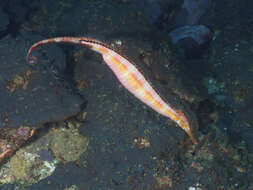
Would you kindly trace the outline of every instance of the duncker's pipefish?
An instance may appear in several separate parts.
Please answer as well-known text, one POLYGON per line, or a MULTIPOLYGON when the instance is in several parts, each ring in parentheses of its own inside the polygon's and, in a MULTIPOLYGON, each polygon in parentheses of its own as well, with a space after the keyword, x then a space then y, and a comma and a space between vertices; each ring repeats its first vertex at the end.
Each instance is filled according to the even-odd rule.
POLYGON ((55 43, 70 43, 85 46, 101 54, 105 62, 113 72, 124 87, 130 92, 137 98, 144 103, 160 114, 171 119, 187 133, 194 144, 197 144, 197 142, 193 135, 191 128, 188 120, 183 112, 174 108, 163 100, 153 88, 150 84, 136 67, 133 63, 132 63, 126 58, 119 53, 114 50, 104 43, 90 38, 80 37, 55 37, 57 38, 46 39, 38 42, 31 46, 27 54, 26 60, 28 64, 32 61, 36 61, 31 56, 32 51, 39 46, 44 44, 55 43))

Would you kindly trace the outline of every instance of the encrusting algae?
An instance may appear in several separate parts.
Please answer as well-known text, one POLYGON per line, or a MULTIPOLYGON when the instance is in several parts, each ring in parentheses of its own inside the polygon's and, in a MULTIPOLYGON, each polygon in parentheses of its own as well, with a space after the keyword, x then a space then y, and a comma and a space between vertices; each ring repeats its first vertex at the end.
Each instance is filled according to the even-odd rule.
POLYGON ((63 163, 74 162, 79 160, 81 155, 86 151, 89 143, 89 139, 78 132, 78 128, 81 124, 76 121, 68 120, 69 121, 60 122, 55 124, 43 135, 32 143, 19 149, 10 159, 9 161, 4 164, 0 167, 0 184, 7 184, 16 183, 26 185, 31 185, 36 183, 44 179, 53 174, 58 164, 63 163))

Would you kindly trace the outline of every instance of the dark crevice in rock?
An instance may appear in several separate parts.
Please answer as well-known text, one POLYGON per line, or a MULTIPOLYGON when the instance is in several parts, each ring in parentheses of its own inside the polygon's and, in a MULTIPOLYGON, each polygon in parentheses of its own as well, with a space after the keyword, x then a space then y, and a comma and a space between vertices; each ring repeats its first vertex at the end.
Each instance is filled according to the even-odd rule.
POLYGON ((199 124, 200 128, 199 129, 203 134, 207 134, 211 130, 210 125, 211 124, 213 123, 215 118, 210 117, 211 114, 218 111, 218 107, 216 106, 214 102, 209 99, 204 99, 206 100, 201 101, 198 106, 197 113, 199 124))
MULTIPOLYGON (((78 96, 82 99, 84 100, 85 99, 78 89, 77 87, 77 83, 74 76, 75 74, 75 63, 73 55, 73 48, 68 48, 71 46, 69 45, 64 44, 62 47, 63 51, 66 56, 66 66, 63 71, 62 78, 67 85, 66 87, 71 90, 73 94, 78 96)), ((86 102, 84 102, 84 103, 81 107, 82 110, 82 107, 86 107, 86 102)))
POLYGON ((8 35, 9 33, 8 29, 5 30, 1 31, 0 32, 0 39, 1 39, 8 35))
POLYGON ((18 37, 17 36, 19 33, 20 25, 21 27, 23 20, 21 15, 20 17, 19 10, 21 10, 25 12, 26 7, 22 7, 22 3, 21 2, 17 4, 16 5, 14 1, 6 1, 6 2, 2 4, 3 10, 8 16, 9 18, 9 23, 5 32, 4 33, 5 35, 9 34, 14 37, 18 37))

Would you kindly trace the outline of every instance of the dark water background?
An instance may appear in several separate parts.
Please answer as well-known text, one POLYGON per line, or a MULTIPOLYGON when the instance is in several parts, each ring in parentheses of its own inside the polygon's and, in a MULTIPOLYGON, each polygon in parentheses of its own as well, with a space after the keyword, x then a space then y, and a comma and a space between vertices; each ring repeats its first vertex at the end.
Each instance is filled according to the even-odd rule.
MULTIPOLYGON (((15 184, 0 186, 0 189, 26 189, 30 190, 61 189, 76 185, 77 189, 87 190, 148 189, 173 189, 184 190, 190 187, 203 189, 253 189, 253 155, 253 6, 253 2, 249 0, 205 0, 201 1, 187 0, 176 1, 148 0, 43 0, 1 0, 0 5, 0 44, 7 44, 0 54, 14 69, 16 60, 25 64, 25 56, 28 49, 33 43, 43 39, 59 36, 80 36, 91 37, 112 44, 137 64, 145 75, 169 102, 186 106, 190 113, 196 116, 199 127, 197 134, 200 144, 200 148, 192 147, 183 131, 139 102, 123 88, 98 55, 88 50, 70 45, 62 45, 40 52, 42 58, 51 60, 50 64, 39 67, 47 72, 43 79, 36 81, 36 85, 47 85, 50 81, 60 86, 61 101, 49 90, 37 95, 39 100, 43 97, 51 97, 49 103, 51 112, 47 111, 39 113, 31 110, 24 113, 22 117, 13 119, 13 125, 22 123, 24 119, 33 124, 37 122, 46 124, 65 119, 76 114, 77 110, 71 105, 80 104, 80 110, 88 112, 87 120, 80 129, 80 133, 88 137, 90 142, 86 154, 78 161, 87 163, 87 167, 81 167, 75 162, 59 165, 51 176, 33 185, 25 187, 15 184), (151 146, 145 149, 138 147, 133 140, 137 138, 149 139, 151 146), (78 81, 84 81, 88 87, 78 89, 78 81), (170 180, 173 185, 162 185, 161 179, 170 180), (15 47, 20 50, 10 55, 11 50, 15 47), (198 29, 198 25, 204 25, 205 29, 198 29), (194 167, 196 163, 202 167, 194 167), (122 45, 117 46, 118 40, 122 45)), ((10 110, 17 105, 3 98, 1 102, 5 110, 10 110)), ((43 102, 37 106, 46 106, 43 102)), ((2 69, 0 79, 4 74, 2 69)), ((1 128, 8 127, 1 124, 1 128)))

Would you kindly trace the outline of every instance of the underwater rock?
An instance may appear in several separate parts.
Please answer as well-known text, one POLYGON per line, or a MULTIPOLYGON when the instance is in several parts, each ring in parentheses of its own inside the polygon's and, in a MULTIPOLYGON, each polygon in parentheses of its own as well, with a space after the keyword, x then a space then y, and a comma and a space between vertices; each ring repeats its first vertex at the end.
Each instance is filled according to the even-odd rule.
POLYGON ((200 21, 201 16, 203 16, 206 11, 209 7, 211 3, 211 0, 200 0, 202 1, 196 0, 184 0, 183 5, 182 3, 181 9, 177 15, 175 19, 175 26, 178 27, 188 25, 194 25, 199 24, 199 19, 200 21))
MULTIPOLYGON (((128 0, 136 9, 136 10, 144 15, 145 19, 149 21, 149 23, 153 24, 152 28, 156 30, 157 29, 162 31, 165 30, 169 30, 174 23, 175 18, 178 12, 181 8, 181 1, 173 0, 166 1, 162 0, 141 0, 143 1, 135 0, 128 0)), ((152 34, 155 35, 155 33, 152 34)))
POLYGON ((10 163, 10 169, 11 173, 17 182, 24 183, 33 184, 49 176, 53 173, 56 168, 56 164, 57 162, 56 160, 50 161, 44 161, 40 159, 39 160, 39 155, 35 153, 26 152, 25 150, 21 149, 11 158, 10 163))
POLYGON ((0 163, 9 157, 26 141, 33 136, 34 132, 34 130, 30 128, 25 126, 21 126, 20 128, 16 129, 0 129, 0 163))
POLYGON ((27 10, 27 6, 24 6, 24 2, 17 0, 9 0, 4 2, 3 1, 3 5, 6 10, 6 11, 12 20, 13 24, 19 26, 20 23, 24 22, 24 21, 26 18, 27 10))
POLYGON ((62 120, 77 113, 78 112, 83 101, 79 96, 74 94, 71 90, 67 89, 65 84, 61 81, 59 81, 59 77, 63 72, 65 68, 65 57, 62 51, 54 46, 50 46, 48 53, 44 57, 38 52, 34 52, 38 59, 39 64, 32 66, 26 63, 25 58, 28 48, 32 43, 28 43, 24 39, 32 39, 36 41, 42 38, 40 37, 29 34, 14 39, 8 36, 0 40, 0 56, 0 102, 1 106, 0 113, 0 128, 17 128, 20 126, 35 127, 39 127, 44 123, 62 120))
MULTIPOLYGON (((27 146, 20 148, 11 159, 0 167, 0 183, 4 184, 15 183, 30 185, 36 183, 41 180, 51 175, 54 171, 58 162, 55 158, 51 157, 51 159, 42 159, 41 155, 40 154, 41 151, 45 150, 49 151, 49 144, 44 144, 44 146, 41 146, 40 142, 40 138, 33 143, 27 146)), ((45 138, 49 138, 46 134, 47 137, 43 136, 42 139, 45 138)))
POLYGON ((181 57, 185 57, 188 59, 198 59, 202 57, 205 53, 208 47, 212 37, 211 32, 206 26, 201 25, 198 25, 194 26, 185 26, 175 29, 169 33, 172 43, 177 46, 177 50, 179 54, 182 54, 181 57))
POLYGON ((155 1, 145 0, 139 1, 141 0, 129 0, 136 8, 151 18, 152 22, 156 22, 158 18, 161 14, 162 13, 160 5, 155 1))
POLYGON ((47 149, 43 149, 39 151, 38 152, 37 154, 39 155, 41 160, 48 161, 52 161, 53 160, 53 156, 50 151, 46 150, 47 149))
POLYGON ((185 26, 178 28, 175 29, 169 33, 169 34, 171 38, 172 43, 175 44, 180 40, 183 39, 190 38, 192 39, 200 45, 202 45, 206 43, 210 40, 211 33, 210 29, 203 25, 197 25, 193 26, 185 26))
POLYGON ((47 177, 51 175, 54 171, 59 163, 64 162, 64 163, 78 160, 81 154, 85 152, 87 148, 88 144, 88 138, 79 134, 78 131, 78 127, 80 127, 80 123, 76 122, 69 121, 58 123, 53 126, 48 130, 43 131, 42 129, 40 134, 36 134, 40 137, 30 144, 24 147, 20 148, 11 159, 0 167, 0 184, 17 183, 21 184, 28 185, 34 184, 47 177), (64 125, 65 122, 68 125, 64 125))

